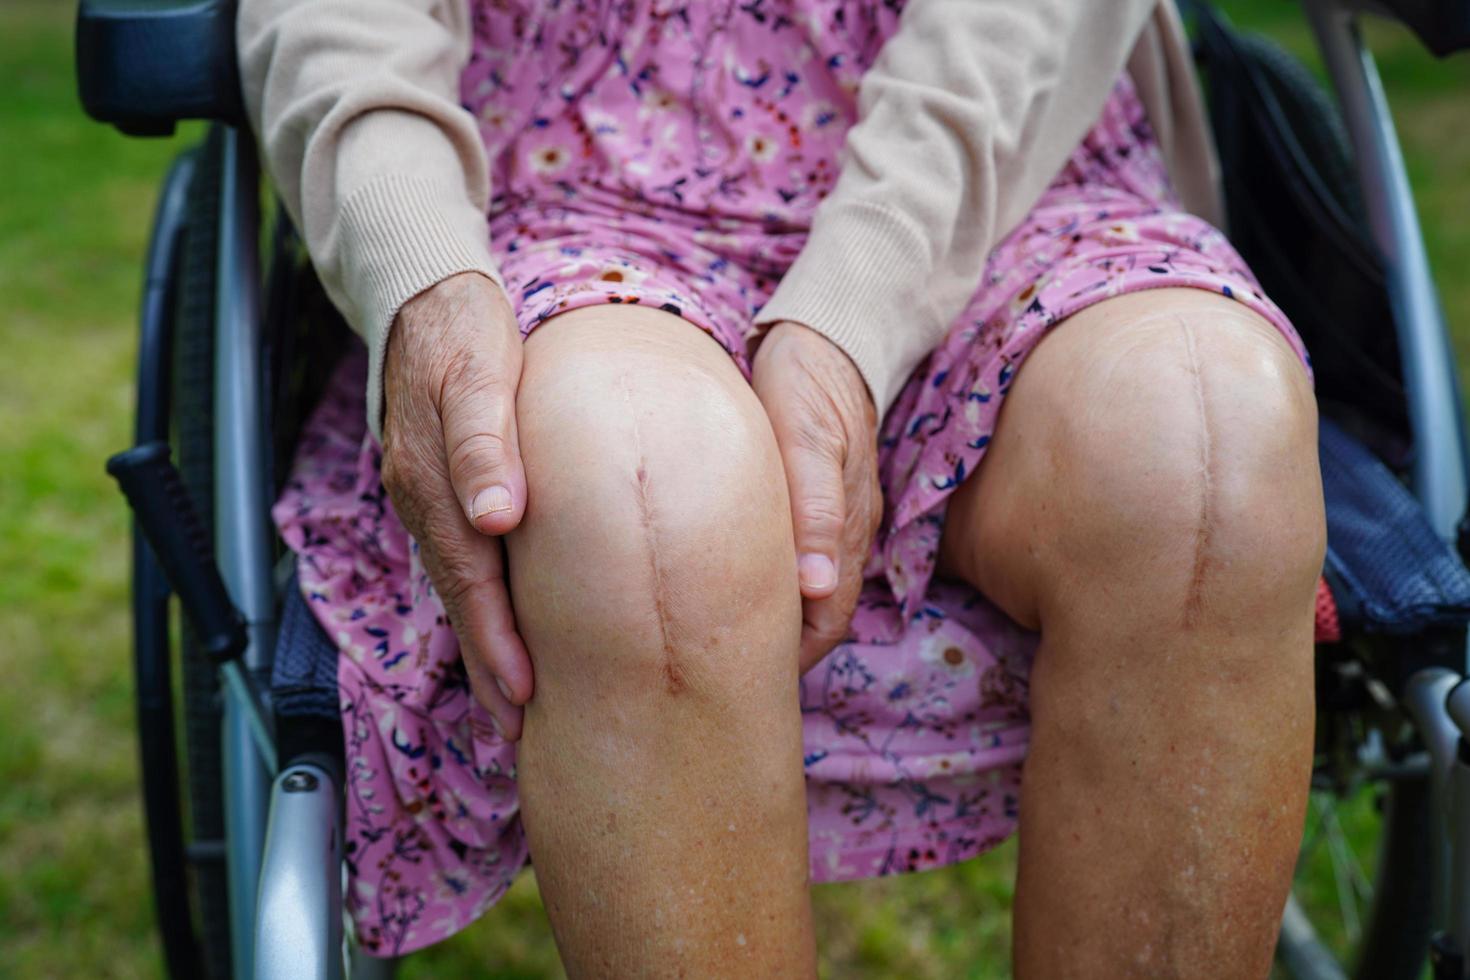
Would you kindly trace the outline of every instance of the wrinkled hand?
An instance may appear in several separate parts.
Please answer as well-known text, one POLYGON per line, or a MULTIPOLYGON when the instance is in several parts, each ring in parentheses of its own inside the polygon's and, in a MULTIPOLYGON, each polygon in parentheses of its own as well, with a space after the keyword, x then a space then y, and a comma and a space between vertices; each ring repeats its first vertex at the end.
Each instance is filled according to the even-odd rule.
POLYGON ((383 482, 405 527, 419 544, 424 565, 458 635, 473 695, 489 710, 500 733, 511 740, 520 737, 523 705, 532 694, 532 666, 515 625, 505 575, 503 545, 493 538, 514 529, 525 511, 526 487, 516 433, 515 399, 522 366, 521 338, 509 304, 501 288, 483 276, 467 272, 445 280, 406 303, 395 320, 386 353, 383 482))
POLYGON ((753 386, 771 421, 786 471, 793 516, 803 610, 800 663, 802 673, 811 668, 845 636, 861 590, 863 566, 882 515, 882 502, 877 473, 877 420, 875 408, 857 367, 841 349, 817 332, 796 323, 778 323, 764 337, 753 363, 753 386))

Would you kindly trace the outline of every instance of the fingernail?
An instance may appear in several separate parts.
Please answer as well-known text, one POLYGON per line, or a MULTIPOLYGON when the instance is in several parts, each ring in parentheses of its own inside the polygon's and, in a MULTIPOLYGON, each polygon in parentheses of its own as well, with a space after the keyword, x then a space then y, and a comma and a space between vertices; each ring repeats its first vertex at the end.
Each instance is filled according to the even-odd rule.
POLYGON ((496 676, 495 682, 499 690, 507 701, 513 701, 512 695, 511 691, 505 682, 500 678, 496 676))
POLYGON ((471 521, 475 520, 487 514, 511 510, 513 506, 512 496, 507 488, 501 485, 494 485, 480 491, 474 498, 471 504, 471 521))
POLYGON ((799 581, 803 587, 816 590, 823 590, 833 587, 836 583, 836 569, 834 563, 824 555, 811 553, 802 555, 798 563, 799 581))

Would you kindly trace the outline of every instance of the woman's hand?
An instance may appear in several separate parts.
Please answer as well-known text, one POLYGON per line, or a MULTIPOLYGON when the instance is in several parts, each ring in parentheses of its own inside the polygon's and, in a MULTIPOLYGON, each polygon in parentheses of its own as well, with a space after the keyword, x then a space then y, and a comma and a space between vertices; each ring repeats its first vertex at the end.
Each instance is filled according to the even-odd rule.
POLYGON ((862 584, 862 569, 883 511, 877 472, 877 419, 875 407, 857 367, 844 352, 824 336, 800 324, 785 322, 774 325, 762 340, 753 363, 753 386, 771 421, 786 471, 793 515, 804 620, 800 656, 800 671, 809 670, 846 635, 862 584))
POLYGON ((406 303, 393 324, 385 360, 385 411, 382 480, 405 527, 418 543, 426 570, 456 630, 474 697, 490 711, 499 732, 509 740, 520 737, 523 705, 532 694, 532 667, 515 625, 507 586, 502 543, 491 538, 514 529, 525 511, 526 487, 516 433, 515 399, 522 368, 521 338, 504 290, 483 275, 465 273, 444 280, 406 303))

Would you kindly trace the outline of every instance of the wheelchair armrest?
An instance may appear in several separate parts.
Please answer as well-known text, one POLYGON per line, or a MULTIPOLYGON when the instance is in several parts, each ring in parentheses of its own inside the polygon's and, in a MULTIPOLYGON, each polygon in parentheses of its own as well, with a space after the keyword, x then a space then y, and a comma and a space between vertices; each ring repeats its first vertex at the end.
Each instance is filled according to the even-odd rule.
POLYGON ((93 119, 109 123, 129 135, 168 135, 179 120, 206 119, 239 125, 244 118, 236 57, 235 32, 236 0, 81 0, 77 19, 76 54, 79 90, 83 107, 93 119))
POLYGON ((1470 0, 1370 0, 1365 7, 1399 20, 1409 27, 1435 56, 1441 57, 1470 48, 1470 0))

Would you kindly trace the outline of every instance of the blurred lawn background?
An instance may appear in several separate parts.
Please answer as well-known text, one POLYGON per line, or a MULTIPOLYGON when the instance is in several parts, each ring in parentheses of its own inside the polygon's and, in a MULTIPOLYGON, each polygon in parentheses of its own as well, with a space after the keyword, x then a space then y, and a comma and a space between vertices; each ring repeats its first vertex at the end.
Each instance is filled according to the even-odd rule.
MULTIPOLYGON (((173 140, 129 140, 82 117, 74 92, 70 3, 6 0, 0 4, 0 501, 0 877, 0 977, 148 977, 161 973, 149 892, 132 723, 126 513, 101 463, 130 440, 136 311, 145 238, 161 176, 170 158, 201 131, 190 127, 173 140)), ((1014 845, 951 870, 816 890, 825 975, 837 977, 1006 977, 1014 845)), ((1396 114, 1443 298, 1463 362, 1470 351, 1470 56, 1435 63, 1404 31, 1374 24, 1371 36, 1396 114)), ((528 874, 485 922, 408 963, 402 975, 525 977, 560 975, 533 881, 528 874)), ((1311 42, 1297 6, 1277 0, 1235 0, 1223 4, 1239 23, 1262 28, 1311 61, 1311 42)))

